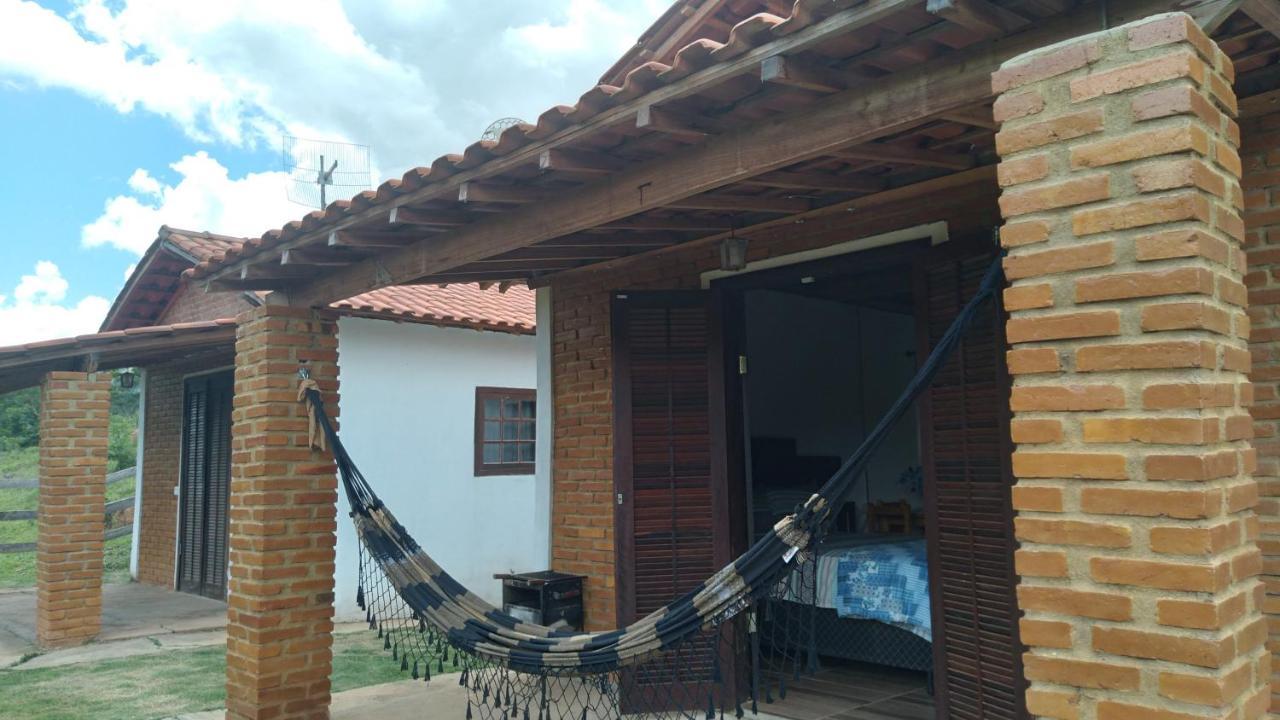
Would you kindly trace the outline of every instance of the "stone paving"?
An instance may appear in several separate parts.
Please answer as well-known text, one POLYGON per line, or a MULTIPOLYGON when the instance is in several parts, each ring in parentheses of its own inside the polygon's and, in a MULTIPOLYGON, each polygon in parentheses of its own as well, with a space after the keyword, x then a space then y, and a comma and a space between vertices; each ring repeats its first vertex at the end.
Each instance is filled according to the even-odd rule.
MULTIPOLYGON (((182 647, 209 645, 225 642, 226 605, 222 602, 184 593, 173 592, 154 586, 128 583, 104 585, 102 631, 97 641, 86 645, 50 652, 23 663, 23 667, 44 667, 155 652, 182 647)), ((0 668, 12 666, 37 652, 35 644, 35 614, 36 596, 33 588, 0 593, 0 668)))

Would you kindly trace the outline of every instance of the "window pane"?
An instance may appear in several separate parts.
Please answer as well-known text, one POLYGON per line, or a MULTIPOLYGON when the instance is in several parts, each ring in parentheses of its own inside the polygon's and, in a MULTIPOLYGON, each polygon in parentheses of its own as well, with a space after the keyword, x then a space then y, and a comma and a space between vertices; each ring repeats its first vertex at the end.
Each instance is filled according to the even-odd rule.
POLYGON ((519 444, 519 454, 521 462, 534 462, 534 444, 530 442, 519 444))
POLYGON ((520 402, 520 416, 524 418, 535 418, 535 412, 536 402, 531 400, 526 400, 520 402))
POLYGON ((483 462, 489 464, 498 463, 500 460, 500 445, 495 443, 485 443, 483 449, 483 462))
POLYGON ((535 428, 536 426, 534 422, 521 422, 519 428, 519 439, 524 440, 531 440, 535 439, 535 428))
POLYGON ((500 401, 495 398, 486 398, 484 401, 484 416, 487 418, 496 418, 500 416, 500 401))
POLYGON ((484 435, 483 439, 487 441, 493 441, 500 440, 500 429, 501 423, 494 421, 486 421, 484 424, 484 435))
POLYGON ((518 445, 513 443, 502 445, 502 462, 506 463, 518 461, 518 445))
POLYGON ((518 427, 519 423, 513 422, 504 422, 502 425, 503 440, 513 440, 517 439, 518 427))
POLYGON ((507 418, 519 417, 518 408, 519 402, 510 398, 503 398, 503 416, 507 418))

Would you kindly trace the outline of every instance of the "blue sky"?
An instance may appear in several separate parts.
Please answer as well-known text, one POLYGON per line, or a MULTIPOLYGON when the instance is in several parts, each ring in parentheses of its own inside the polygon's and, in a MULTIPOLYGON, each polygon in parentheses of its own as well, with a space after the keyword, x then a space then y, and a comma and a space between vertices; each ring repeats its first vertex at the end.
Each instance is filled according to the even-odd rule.
POLYGON ((270 4, 252 0, 78 0, 69 3, 0 0, 0 215, 8 224, 0 260, 0 346, 95 331, 107 307, 160 224, 252 236, 307 212, 286 200, 279 143, 285 134, 369 145, 375 183, 476 140, 488 122, 508 115, 531 120, 550 105, 574 102, 665 8, 663 0, 497 0, 483 4, 458 0, 274 0, 270 4))

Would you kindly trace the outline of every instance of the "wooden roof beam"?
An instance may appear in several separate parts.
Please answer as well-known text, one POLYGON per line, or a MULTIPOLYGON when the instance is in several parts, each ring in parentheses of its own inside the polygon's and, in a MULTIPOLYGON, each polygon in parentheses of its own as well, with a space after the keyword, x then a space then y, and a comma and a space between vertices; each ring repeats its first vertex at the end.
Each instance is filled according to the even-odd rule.
POLYGON ((603 153, 559 148, 544 150, 539 157, 539 170, 546 172, 565 172, 587 174, 606 174, 619 171, 625 164, 622 160, 603 153))
POLYGON ((391 208, 389 212, 388 223, 394 225, 408 225, 440 227, 444 228, 461 226, 476 219, 471 213, 448 210, 424 210, 403 206, 391 208))
POLYGON ((833 156, 848 160, 861 161, 873 161, 877 163, 915 165, 957 170, 969 169, 975 165, 974 158, 965 154, 949 153, 884 144, 868 144, 843 148, 832 153, 833 156))
POLYGON ((815 172, 775 171, 744 180, 742 184, 778 188, 838 191, 864 193, 878 192, 886 187, 882 179, 856 175, 840 175, 815 172))
MULTIPOLYGON (((639 235, 627 233, 612 235, 583 234, 566 236, 545 241, 533 247, 661 247, 682 242, 685 238, 669 234, 639 235)), ((725 229, 722 224, 709 230, 718 231, 725 229)))
POLYGON ((849 88, 852 82, 865 76, 852 74, 847 71, 837 70, 793 57, 775 56, 764 60, 761 65, 761 82, 830 94, 849 88))
POLYGON ((560 260, 595 260, 610 259, 627 254, 625 246, 614 245, 605 247, 601 246, 550 246, 538 245, 519 249, 496 257, 495 260, 518 260, 525 261, 560 260))
POLYGON ((281 265, 290 266, 346 266, 358 261, 366 254, 362 253, 354 253, 348 249, 332 248, 293 248, 284 250, 281 254, 280 261, 281 265))
POLYGON ((653 105, 644 105, 637 110, 636 123, 637 129, 663 133, 679 139, 694 142, 704 140, 718 131, 709 119, 698 117, 653 105))
POLYGON ((551 195, 538 188, 533 188, 526 186, 513 186, 474 182, 466 182, 459 186, 458 195, 458 203, 496 203, 521 205, 539 202, 547 200, 551 195))
POLYGON ((652 231, 688 231, 692 232, 715 231, 723 229, 723 222, 719 219, 713 219, 682 217, 630 217, 607 221, 586 230, 586 232, 601 231, 637 231, 641 232, 652 231))
POLYGON ((985 37, 996 38, 1019 31, 1030 25, 1030 21, 1012 11, 984 0, 928 0, 926 7, 929 12, 985 37))
POLYGON ((808 211, 812 207, 806 199, 780 197, 719 194, 702 194, 671 201, 665 205, 672 208, 738 212, 752 212, 782 214, 790 214, 808 211))
POLYGON ((994 121, 991 108, 983 107, 979 109, 951 112, 940 115, 941 119, 969 126, 992 130, 998 129, 999 124, 994 121))
POLYGON ((369 232, 360 232, 340 230, 331 232, 328 237, 327 246, 331 248, 343 247, 347 248, 372 250, 401 248, 417 239, 416 237, 389 233, 369 232))
POLYGON ((1275 0, 1245 0, 1239 8, 1260 26, 1278 38, 1280 38, 1280 3, 1275 0))

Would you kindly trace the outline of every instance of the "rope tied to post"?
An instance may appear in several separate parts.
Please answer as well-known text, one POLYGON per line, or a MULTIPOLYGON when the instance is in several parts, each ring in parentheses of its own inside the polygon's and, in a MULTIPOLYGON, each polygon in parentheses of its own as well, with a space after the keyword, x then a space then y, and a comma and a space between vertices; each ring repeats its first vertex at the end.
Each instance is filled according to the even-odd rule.
POLYGON ((304 366, 299 369, 298 373, 300 380, 297 396, 298 402, 303 403, 307 409, 308 423, 308 446, 322 452, 327 450, 327 440, 326 433, 322 432, 320 426, 317 415, 320 411, 314 403, 310 402, 308 392, 312 391, 321 392, 318 383, 311 377, 308 369, 304 366))

